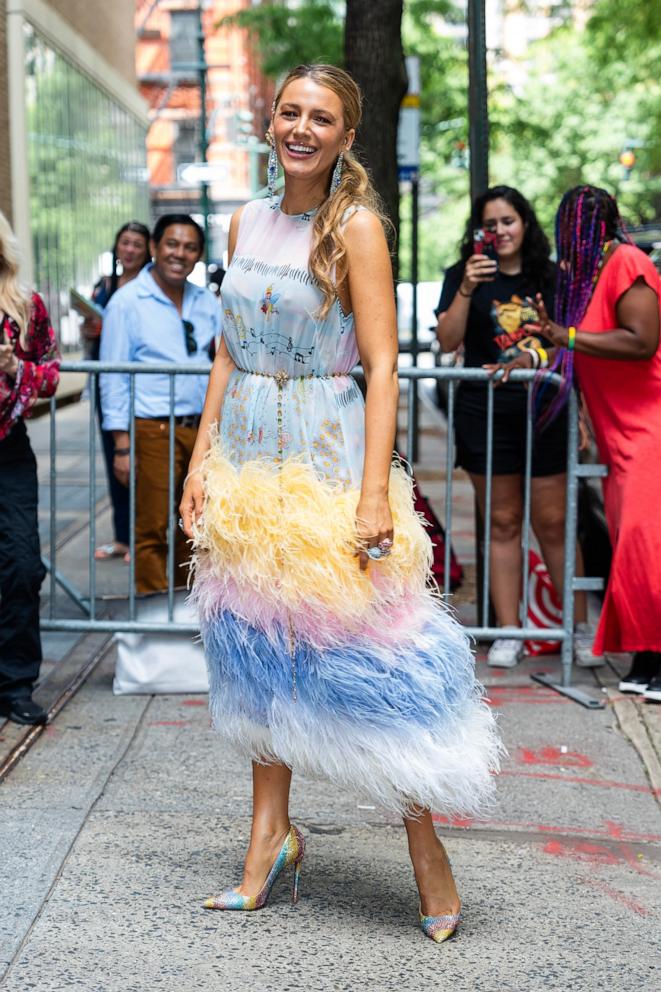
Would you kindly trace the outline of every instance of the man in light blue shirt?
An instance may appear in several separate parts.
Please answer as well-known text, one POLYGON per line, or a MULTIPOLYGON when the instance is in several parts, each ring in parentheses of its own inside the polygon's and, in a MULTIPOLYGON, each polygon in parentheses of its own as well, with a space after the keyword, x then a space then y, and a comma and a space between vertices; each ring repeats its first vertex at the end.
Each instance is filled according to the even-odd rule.
MULTIPOLYGON (((155 227, 150 246, 154 262, 113 295, 104 317, 100 354, 101 362, 138 362, 162 364, 190 365, 208 361, 208 348, 221 330, 221 309, 212 293, 189 282, 188 277, 204 251, 204 233, 188 214, 161 216, 155 227)), ((207 384, 207 376, 179 375, 175 379, 175 492, 168 493, 170 388, 169 375, 135 376, 136 492, 136 588, 139 593, 161 591, 167 587, 167 531, 171 506, 177 506, 195 440, 207 384)), ((128 486, 129 468, 130 376, 108 373, 100 375, 103 427, 113 432, 115 447, 113 469, 119 481, 128 486)), ((182 535, 177 528, 175 554, 175 586, 186 582, 181 566, 190 555, 182 535)))

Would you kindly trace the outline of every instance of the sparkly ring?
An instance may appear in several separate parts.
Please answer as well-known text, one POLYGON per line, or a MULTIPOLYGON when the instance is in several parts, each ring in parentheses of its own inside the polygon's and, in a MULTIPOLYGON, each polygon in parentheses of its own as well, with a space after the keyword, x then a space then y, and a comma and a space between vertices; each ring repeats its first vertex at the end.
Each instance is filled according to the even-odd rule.
POLYGON ((382 551, 384 555, 390 554, 393 546, 393 540, 389 538, 385 538, 378 544, 378 548, 382 551))
POLYGON ((368 558, 376 562, 386 556, 388 552, 384 553, 384 552, 379 546, 371 547, 365 550, 368 558))
POLYGON ((178 523, 180 530, 184 531, 184 526, 183 519, 181 518, 179 518, 178 523))

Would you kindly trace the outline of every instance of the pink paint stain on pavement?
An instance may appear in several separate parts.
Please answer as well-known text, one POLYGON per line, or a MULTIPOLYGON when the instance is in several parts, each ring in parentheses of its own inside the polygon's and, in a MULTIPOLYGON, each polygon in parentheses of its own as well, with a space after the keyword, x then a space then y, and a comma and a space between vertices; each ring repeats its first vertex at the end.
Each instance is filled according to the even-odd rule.
POLYGON ((554 780, 560 780, 567 783, 582 784, 600 788, 608 788, 654 795, 661 795, 661 789, 654 789, 645 785, 621 782, 613 780, 603 780, 580 776, 538 771, 527 771, 520 769, 504 769, 499 772, 499 776, 532 778, 554 780))
POLYGON ((528 686, 508 686, 490 686, 487 691, 487 696, 486 700, 489 705, 496 708, 511 704, 544 705, 562 705, 571 703, 569 699, 542 687, 528 686))
POLYGON ((594 888, 603 893, 613 900, 623 905, 632 912, 643 917, 648 917, 652 915, 652 911, 643 904, 614 888, 601 880, 589 877, 580 877, 581 882, 594 888))
POLYGON ((545 746, 538 749, 519 748, 516 757, 518 763, 526 765, 541 765, 589 768, 593 766, 593 762, 585 755, 578 752, 570 751, 551 746, 545 746))
POLYGON ((612 821, 607 821, 601 826, 590 826, 582 827, 542 823, 534 821, 502 821, 491 819, 480 819, 456 817, 449 817, 443 814, 433 814, 434 823, 451 828, 468 828, 474 826, 486 829, 531 831, 536 833, 561 834, 566 835, 581 834, 596 838, 612 839, 621 841, 657 843, 661 842, 661 834, 643 833, 629 830, 625 827, 612 821))

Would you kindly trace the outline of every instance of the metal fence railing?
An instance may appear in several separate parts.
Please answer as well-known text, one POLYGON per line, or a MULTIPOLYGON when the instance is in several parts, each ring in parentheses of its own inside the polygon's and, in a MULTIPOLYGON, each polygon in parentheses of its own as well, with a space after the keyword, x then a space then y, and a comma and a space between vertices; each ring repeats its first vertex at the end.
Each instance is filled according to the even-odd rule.
MULTIPOLYGON (((62 372, 87 372, 90 377, 89 400, 89 548, 88 552, 89 590, 86 596, 58 567, 57 536, 57 462, 58 442, 55 397, 50 400, 50 457, 49 556, 43 558, 50 576, 50 607, 41 622, 42 629, 50 631, 164 632, 197 633, 195 625, 174 621, 175 583, 174 539, 177 514, 175 494, 175 381, 179 375, 208 375, 208 364, 185 366, 130 363, 112 364, 88 361, 62 364, 62 372), (139 619, 135 583, 135 520, 136 516, 135 425, 136 376, 168 375, 170 397, 168 470, 170 511, 168 524, 167 613, 162 623, 139 619), (110 619, 100 611, 96 569, 96 518, 99 489, 96 467, 97 412, 96 407, 96 378, 105 373, 126 375, 129 379, 129 415, 130 477, 129 481, 130 555, 126 616, 110 619), (57 586, 79 607, 79 617, 57 616, 57 586)), ((484 567, 478 594, 483 623, 465 628, 475 639, 488 641, 503 637, 527 640, 561 642, 562 680, 557 684, 543 674, 532 678, 591 708, 603 705, 571 685, 575 592, 602 589, 602 579, 575 576, 579 478, 607 474, 604 466, 578 462, 578 411, 575 393, 571 392, 568 409, 567 484, 562 625, 544 629, 528 626, 529 555, 531 528, 531 474, 534 422, 530 388, 527 393, 525 472, 523 478, 522 576, 521 627, 489 627, 490 568, 484 567)), ((418 387, 421 380, 439 380, 447 386, 447 439, 445 461, 446 492, 442 517, 446 531, 443 597, 450 597, 450 561, 453 512, 454 424, 457 386, 463 381, 484 381, 487 389, 487 413, 485 426, 487 453, 483 553, 485 562, 489 563, 491 540, 490 529, 493 483, 494 382, 485 370, 453 367, 429 368, 400 368, 400 377, 406 385, 407 426, 405 455, 410 466, 415 461, 418 387)), ((511 374, 511 381, 532 382, 535 372, 519 370, 511 374)), ((552 375, 552 380, 559 384, 559 376, 552 375)))

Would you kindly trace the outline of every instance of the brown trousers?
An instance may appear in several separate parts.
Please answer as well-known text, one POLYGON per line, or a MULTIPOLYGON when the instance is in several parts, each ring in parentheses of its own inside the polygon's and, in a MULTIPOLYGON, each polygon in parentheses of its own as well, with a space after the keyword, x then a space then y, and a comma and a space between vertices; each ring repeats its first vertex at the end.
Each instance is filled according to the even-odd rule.
POLYGON ((179 516, 178 507, 197 432, 196 428, 176 426, 174 450, 174 491, 170 499, 168 483, 169 449, 169 425, 167 420, 135 419, 135 436, 137 463, 136 478, 135 553, 136 592, 143 594, 167 590, 167 545, 169 514, 172 507, 175 517, 174 539, 175 543, 175 559, 173 583, 175 587, 186 586, 188 571, 185 566, 190 557, 190 549, 182 532, 177 524, 179 516))

